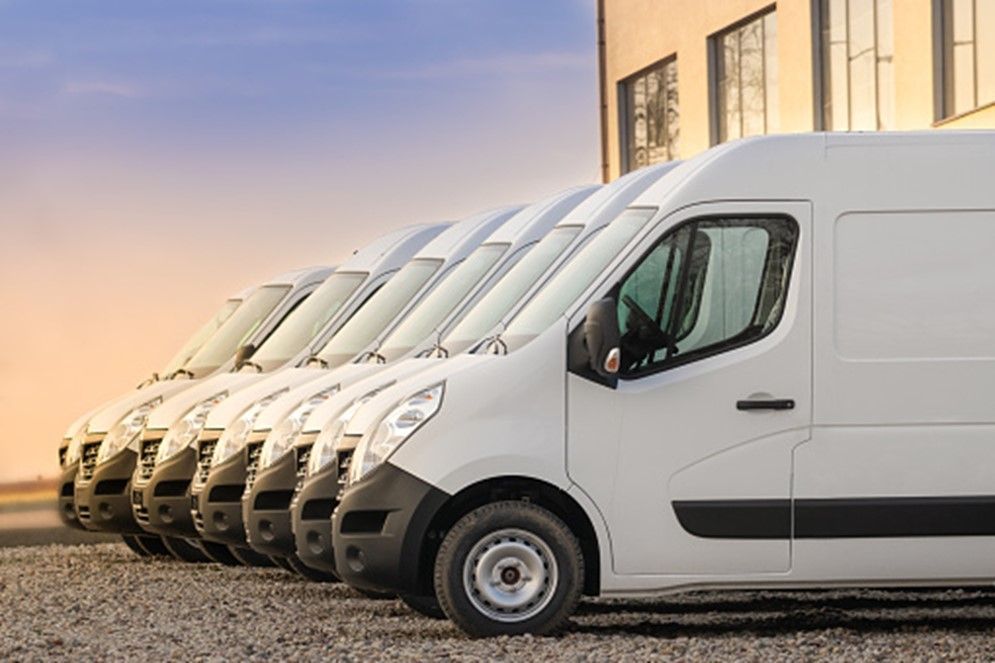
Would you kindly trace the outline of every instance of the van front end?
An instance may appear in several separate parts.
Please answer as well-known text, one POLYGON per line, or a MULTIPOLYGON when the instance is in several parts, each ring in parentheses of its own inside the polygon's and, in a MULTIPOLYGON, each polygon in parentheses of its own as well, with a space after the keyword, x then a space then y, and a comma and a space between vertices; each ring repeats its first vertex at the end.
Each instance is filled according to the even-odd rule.
POLYGON ((63 524, 69 527, 77 529, 84 529, 77 516, 75 508, 74 489, 75 480, 79 465, 79 455, 83 440, 86 434, 85 424, 72 438, 64 438, 59 448, 60 475, 58 483, 58 513, 63 524))
POLYGON ((158 459, 167 429, 145 430, 142 437, 139 458, 132 480, 131 501, 135 521, 147 532, 167 537, 194 538, 198 536, 191 511, 191 484, 198 465, 197 449, 188 445, 168 458, 158 459))
POLYGON ((201 444, 214 441, 216 445, 212 449, 212 457, 208 470, 202 474, 199 470, 191 486, 191 512, 196 532, 207 541, 243 549, 247 546, 242 511, 242 497, 245 491, 247 480, 251 480, 248 469, 256 467, 259 454, 267 432, 253 432, 247 437, 244 447, 233 450, 230 455, 219 453, 225 437, 220 430, 205 431, 201 444))
POLYGON ((295 544, 291 525, 290 508, 296 487, 303 475, 311 445, 302 440, 296 443, 290 452, 284 454, 266 468, 257 467, 251 485, 247 484, 242 505, 242 517, 248 544, 256 551, 264 554, 289 558, 295 554, 295 544))
POLYGON ((132 513, 130 501, 130 480, 136 464, 137 454, 133 449, 123 448, 105 459, 101 455, 107 433, 89 433, 81 449, 81 457, 74 481, 73 503, 79 523, 87 530, 125 534, 140 534, 144 532, 135 521, 132 513))

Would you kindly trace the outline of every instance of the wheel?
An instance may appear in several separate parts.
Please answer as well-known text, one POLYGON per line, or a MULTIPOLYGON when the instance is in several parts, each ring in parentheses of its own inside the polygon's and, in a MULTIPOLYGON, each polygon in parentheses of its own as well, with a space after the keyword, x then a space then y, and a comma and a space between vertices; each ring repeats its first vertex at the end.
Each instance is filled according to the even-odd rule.
POLYGON ((448 532, 436 556, 434 579, 436 595, 444 612, 461 630, 474 637, 525 634, 546 635, 562 627, 577 606, 583 589, 584 562, 579 542, 563 521, 543 507, 524 501, 502 501, 482 506, 463 517, 448 532))
POLYGON ((352 590, 360 595, 364 598, 372 600, 393 600, 397 595, 389 592, 383 592, 372 590, 351 587, 352 590))
POLYGON ((137 537, 130 535, 122 535, 122 540, 132 552, 141 557, 146 557, 151 556, 149 552, 139 544, 137 537))
POLYGON ((138 545, 144 549, 150 556, 163 557, 171 557, 171 554, 160 537, 151 535, 136 535, 135 538, 138 545))
POLYGON ((268 556, 260 554, 249 548, 232 546, 228 546, 229 550, 233 557, 239 561, 243 566, 258 567, 262 568, 276 566, 268 556))
POLYGON ((274 564, 276 566, 282 569, 290 572, 294 572, 293 568, 290 564, 287 558, 283 556, 271 555, 269 557, 274 564))
POLYGON ((398 596, 404 604, 415 612, 423 616, 433 619, 445 619, 446 615, 440 606, 439 602, 435 596, 423 596, 407 594, 402 594, 398 596))
POLYGON ((164 544, 172 556, 179 560, 191 563, 200 563, 212 561, 205 553, 204 551, 184 539, 176 537, 163 537, 164 544))
POLYGON ((340 582, 338 576, 333 573, 312 568, 304 564, 295 553, 290 556, 285 558, 290 569, 298 575, 308 580, 319 582, 340 582))
POLYGON ((215 562, 219 563, 226 566, 241 566, 242 564, 238 559, 234 557, 226 545, 204 540, 200 540, 199 544, 209 558, 215 562))

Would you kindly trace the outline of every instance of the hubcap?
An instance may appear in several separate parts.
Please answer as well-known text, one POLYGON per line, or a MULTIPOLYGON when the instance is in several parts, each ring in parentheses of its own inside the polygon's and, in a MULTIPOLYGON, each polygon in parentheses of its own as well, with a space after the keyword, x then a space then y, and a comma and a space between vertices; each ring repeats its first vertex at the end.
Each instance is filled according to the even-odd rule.
POLYGON ((504 529, 486 535, 472 547, 464 565, 463 579, 465 592, 475 608, 488 617, 500 622, 519 622, 528 620, 546 607, 555 593, 558 577, 556 560, 549 546, 533 533, 518 529, 504 529))

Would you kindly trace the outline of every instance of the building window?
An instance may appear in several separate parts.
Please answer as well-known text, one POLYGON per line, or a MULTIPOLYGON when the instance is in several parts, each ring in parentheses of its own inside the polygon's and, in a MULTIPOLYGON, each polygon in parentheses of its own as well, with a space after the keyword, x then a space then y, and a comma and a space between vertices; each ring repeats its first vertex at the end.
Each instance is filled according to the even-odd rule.
POLYGON ((720 142, 745 136, 775 132, 779 125, 778 100, 777 37, 776 11, 770 11, 713 37, 714 66, 715 124, 718 141, 720 142))
POLYGON ((960 114, 991 103, 995 103, 995 0, 940 0, 942 5, 944 84, 944 114, 948 116, 960 114))
POLYGON ((679 122, 676 58, 670 57, 620 82, 622 145, 622 165, 626 172, 651 164, 678 158, 679 122))
POLYGON ((895 128, 895 91, 893 69, 893 0, 820 0, 821 43, 822 47, 822 120, 824 128, 830 130, 883 130, 895 128))

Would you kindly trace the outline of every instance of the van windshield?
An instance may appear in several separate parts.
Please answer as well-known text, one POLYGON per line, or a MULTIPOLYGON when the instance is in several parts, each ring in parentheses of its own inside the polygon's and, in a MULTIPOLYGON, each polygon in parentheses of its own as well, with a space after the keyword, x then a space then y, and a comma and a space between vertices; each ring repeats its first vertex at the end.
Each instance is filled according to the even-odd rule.
POLYGON ((479 300, 455 327, 447 335, 440 344, 451 354, 459 353, 482 338, 488 332, 493 329, 572 243, 584 226, 562 226, 554 229, 536 245, 498 281, 496 285, 479 300))
POLYGON ((252 357, 252 361, 262 367, 264 371, 272 370, 287 363, 303 350, 316 338, 366 279, 367 273, 360 272, 344 273, 335 272, 296 309, 292 312, 266 340, 252 357))
POLYGON ((633 208, 625 211, 571 260, 512 320, 502 335, 510 351, 521 347, 546 329, 566 312, 583 292, 588 289, 604 269, 646 224, 656 212, 656 208, 633 208))
POLYGON ((234 312, 243 301, 240 299, 228 299, 208 322, 195 332, 166 365, 162 372, 162 376, 170 376, 183 367, 197 351, 220 327, 234 312))
POLYGON ((389 361, 402 357, 427 338, 454 310, 481 281, 507 250, 510 245, 506 243, 496 244, 483 245, 470 254, 462 263, 449 271, 434 290, 405 317, 384 341, 380 354, 389 361))
POLYGON ((290 291, 291 286, 264 286, 253 292, 194 355, 187 363, 185 367, 199 377, 212 372, 232 358, 239 347, 245 344, 260 327, 290 291))
POLYGON ((329 367, 342 365, 355 357, 383 332, 404 308, 408 306, 422 288, 441 267, 443 260, 415 259, 408 263, 379 290, 370 299, 329 341, 318 353, 318 357, 326 362, 329 367))

